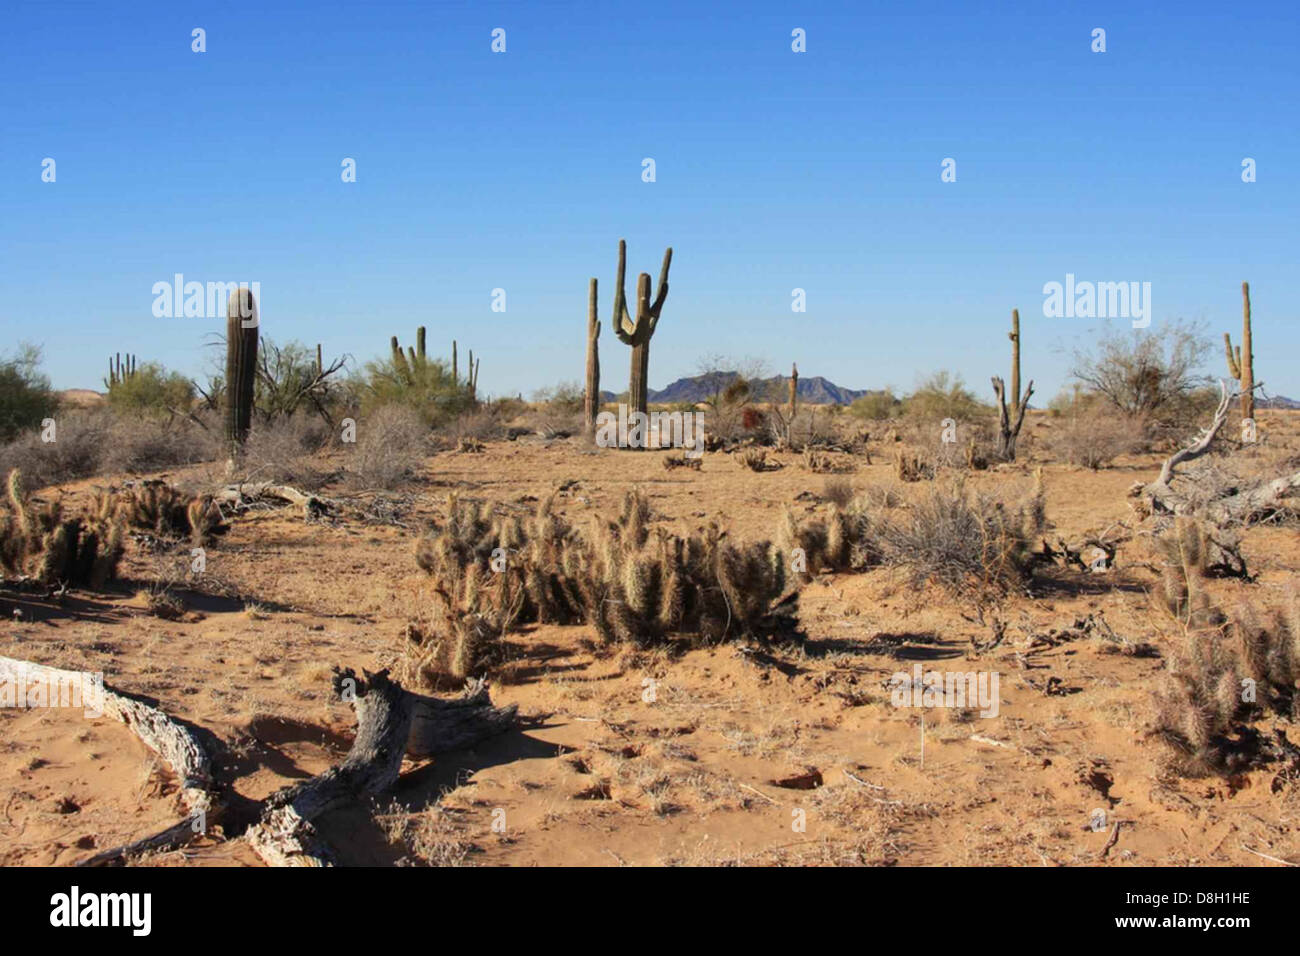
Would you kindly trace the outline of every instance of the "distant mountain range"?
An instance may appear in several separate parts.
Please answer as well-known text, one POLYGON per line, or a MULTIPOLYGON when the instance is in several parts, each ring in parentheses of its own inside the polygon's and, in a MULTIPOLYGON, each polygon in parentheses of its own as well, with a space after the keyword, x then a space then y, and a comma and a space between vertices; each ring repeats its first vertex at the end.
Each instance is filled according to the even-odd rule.
MULTIPOLYGON (((660 390, 648 389, 648 401, 655 404, 696 403, 711 400, 739 376, 738 372, 713 372, 679 379, 660 390)), ((810 404, 848 405, 859 398, 871 394, 871 390, 863 390, 843 388, 821 376, 801 377, 798 381, 797 392, 799 399, 810 404)), ((777 375, 754 383, 757 394, 774 394, 784 401, 788 394, 788 377, 777 375)), ((601 393, 604 401, 613 403, 617 398, 616 393, 606 391, 601 393)))
POLYGON ((1289 410, 1300 409, 1300 402, 1284 396, 1275 396, 1265 399, 1257 399, 1256 404, 1257 408, 1272 409, 1282 409, 1289 410))

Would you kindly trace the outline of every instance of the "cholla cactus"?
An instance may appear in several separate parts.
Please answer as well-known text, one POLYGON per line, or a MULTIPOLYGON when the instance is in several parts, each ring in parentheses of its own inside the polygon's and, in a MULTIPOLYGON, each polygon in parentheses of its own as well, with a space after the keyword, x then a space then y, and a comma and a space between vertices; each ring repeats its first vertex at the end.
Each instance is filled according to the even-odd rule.
POLYGON ((417 542, 417 562, 433 579, 434 604, 426 620, 408 630, 406 655, 413 677, 428 685, 436 674, 460 678, 476 674, 504 653, 503 635, 512 625, 531 622, 590 623, 604 640, 649 645, 677 636, 707 641, 767 635, 791 629, 781 616, 794 610, 792 602, 778 614, 774 606, 786 588, 786 558, 766 541, 741 546, 727 541, 716 526, 684 538, 650 527, 650 505, 639 492, 628 492, 616 521, 598 522, 585 534, 580 534, 554 512, 554 496, 542 502, 532 516, 496 515, 486 506, 450 497, 446 524, 417 542))
POLYGON ((46 503, 38 508, 29 499, 23 487, 21 473, 15 469, 9 474, 6 485, 6 507, 0 514, 0 566, 7 574, 29 577, 42 584, 100 588, 113 579, 124 549, 123 539, 124 521, 114 512, 65 518, 58 502, 46 503))

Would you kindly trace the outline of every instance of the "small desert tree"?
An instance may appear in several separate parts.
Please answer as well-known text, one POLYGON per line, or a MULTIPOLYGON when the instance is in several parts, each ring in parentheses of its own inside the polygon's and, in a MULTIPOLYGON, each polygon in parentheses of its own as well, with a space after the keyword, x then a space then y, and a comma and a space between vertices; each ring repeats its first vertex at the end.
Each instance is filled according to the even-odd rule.
POLYGON ((21 432, 37 426, 56 411, 58 402, 47 377, 40 372, 41 352, 35 345, 22 345, 14 357, 0 359, 0 440, 9 441, 21 432))
POLYGON ((1187 412, 1195 395, 1209 380, 1198 372, 1210 350, 1210 342, 1199 325, 1174 320, 1158 329, 1134 329, 1128 334, 1109 325, 1102 330, 1092 350, 1076 350, 1070 374, 1106 399, 1109 404, 1127 416, 1142 418, 1158 417, 1179 418, 1187 412))

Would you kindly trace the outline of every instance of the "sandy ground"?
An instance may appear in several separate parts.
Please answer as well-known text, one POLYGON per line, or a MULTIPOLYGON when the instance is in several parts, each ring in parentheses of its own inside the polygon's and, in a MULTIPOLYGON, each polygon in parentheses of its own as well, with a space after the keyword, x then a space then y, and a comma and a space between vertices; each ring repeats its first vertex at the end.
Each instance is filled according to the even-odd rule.
MULTIPOLYGON (((1152 574, 1124 564, 1144 557, 1134 548, 1107 574, 1057 571, 1001 608, 1009 639, 986 656, 972 650, 990 631, 936 594, 913 594, 893 571, 823 575, 800 596, 803 650, 756 656, 729 644, 677 654, 600 647, 589 627, 530 627, 510 638, 519 656, 492 681, 494 701, 520 705, 522 727, 470 751, 408 765, 393 799, 373 811, 335 813, 320 826, 344 862, 491 865, 1273 865, 1251 851, 1300 861, 1300 800, 1295 787, 1264 770, 1235 778, 1158 782, 1155 748, 1143 735, 1162 660, 1109 654, 1091 638, 1026 651, 1028 638, 1099 612, 1121 636, 1168 646, 1151 608, 1152 574), (940 668, 999 672, 998 716, 894 708, 887 681, 916 662, 940 668)), ((132 542, 115 592, 75 594, 63 604, 21 601, 22 618, 0 628, 0 654, 58 666, 102 672, 109 685, 155 698, 166 711, 209 729, 231 746, 220 779, 245 797, 258 797, 327 768, 346 753, 353 725, 349 708, 328 698, 331 665, 374 669, 393 662, 427 585, 411 554, 422 523, 445 513, 447 494, 524 504, 563 485, 558 510, 580 526, 590 514, 610 514, 633 485, 647 493, 657 521, 683 530, 719 518, 741 538, 773 537, 781 510, 817 511, 825 479, 801 468, 799 456, 775 454, 785 468, 753 474, 725 454, 707 454, 701 472, 663 471, 659 453, 587 452, 574 443, 523 439, 429 458, 420 481, 396 494, 398 521, 306 523, 294 509, 244 515, 208 553, 207 572, 185 583, 188 552, 159 556, 132 542), (191 611, 178 622, 151 617, 137 592, 172 574, 191 611)), ((176 782, 123 726, 69 709, 0 710, 0 865, 62 865, 157 830, 176 819, 176 782)), ((1076 538, 1133 519, 1124 493, 1135 480, 1153 478, 1159 458, 1145 455, 1095 473, 1048 462, 1043 467, 1052 537, 1076 538)), ((1258 582, 1213 582, 1220 597, 1244 590, 1276 600, 1293 590, 1300 559, 1296 528, 1252 528, 1244 548, 1258 582)), ((142 860, 150 865, 260 865, 248 848, 215 832, 186 849, 142 860)), ((839 456, 857 487, 894 483, 890 450, 882 446, 871 465, 839 456)), ((990 490, 1027 488, 1033 459, 1006 470, 977 473, 971 481, 990 490)), ((1297 440, 1300 416, 1264 412, 1260 428, 1276 442, 1297 440)))

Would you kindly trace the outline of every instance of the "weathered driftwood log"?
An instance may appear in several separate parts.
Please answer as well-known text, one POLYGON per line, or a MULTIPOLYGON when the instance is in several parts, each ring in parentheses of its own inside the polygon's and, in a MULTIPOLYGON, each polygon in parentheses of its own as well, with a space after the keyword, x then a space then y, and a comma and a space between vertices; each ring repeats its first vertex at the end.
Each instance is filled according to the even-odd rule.
MULTIPOLYGON (((516 707, 494 708, 483 681, 472 682, 460 698, 443 699, 407 692, 383 671, 358 678, 353 671, 335 668, 334 687, 340 696, 353 702, 358 722, 357 735, 347 758, 341 764, 307 781, 281 789, 254 808, 248 819, 257 819, 243 834, 256 853, 271 866, 322 866, 333 862, 332 850, 317 836, 312 820, 336 807, 382 794, 396 783, 404 756, 425 757, 470 746, 509 729, 516 723, 516 707)), ((121 862, 126 856, 184 846, 221 818, 227 808, 215 797, 210 754, 196 731, 142 700, 92 681, 94 699, 86 700, 84 674, 0 656, 0 679, 25 688, 40 680, 49 688, 77 689, 83 705, 123 722, 166 762, 178 779, 185 819, 157 833, 79 861, 78 866, 97 866, 121 862)))
POLYGON ((302 507, 306 520, 330 514, 336 504, 329 499, 305 493, 290 486, 267 481, 228 485, 213 494, 214 501, 238 508, 245 508, 255 501, 267 499, 279 500, 302 507))
POLYGON ((0 657, 0 680, 28 686, 34 681, 44 682, 48 688, 66 689, 70 696, 74 687, 81 698, 80 707, 100 710, 106 716, 122 721, 147 746, 158 754, 177 777, 180 788, 179 798, 186 818, 160 832, 127 845, 105 850, 77 864, 95 866, 120 861, 124 856, 151 850, 170 849, 188 843, 219 817, 221 808, 212 795, 211 758, 192 729, 146 702, 97 682, 89 681, 84 673, 59 669, 7 657, 0 657))
POLYGON ((1136 484, 1130 492, 1130 496, 1141 500, 1152 514, 1188 514, 1197 513, 1218 526, 1249 522, 1286 506, 1285 500, 1300 490, 1300 472, 1274 479, 1261 480, 1249 486, 1232 488, 1224 495, 1207 502, 1196 502, 1173 486, 1177 467, 1206 454, 1226 421, 1231 403, 1236 393, 1230 392, 1225 382, 1220 380, 1221 397, 1212 422, 1195 440, 1166 459, 1156 480, 1147 484, 1136 484))
POLYGON ((381 795, 396 783, 404 755, 425 756, 466 747, 511 728, 516 720, 516 707, 496 708, 491 705, 485 684, 474 682, 460 699, 444 700, 408 692, 389 678, 386 670, 358 678, 353 671, 335 669, 334 691, 354 704, 358 725, 357 736, 347 758, 342 763, 307 781, 289 786, 267 798, 260 820, 246 831, 245 836, 256 853, 271 866, 331 866, 334 853, 319 836, 312 821, 337 806, 381 795))

